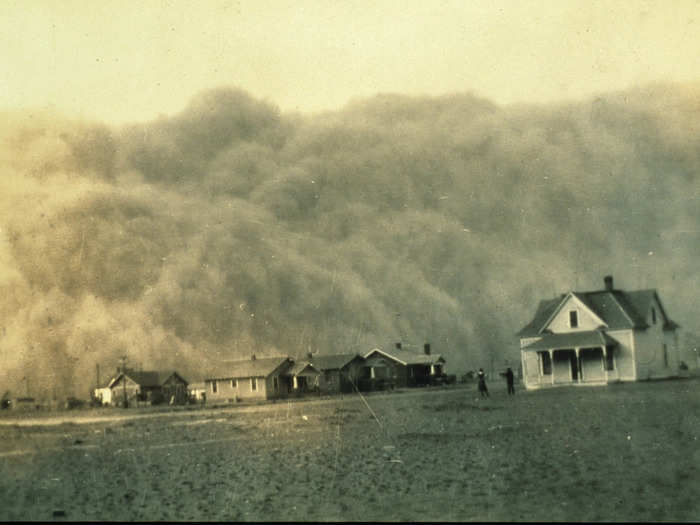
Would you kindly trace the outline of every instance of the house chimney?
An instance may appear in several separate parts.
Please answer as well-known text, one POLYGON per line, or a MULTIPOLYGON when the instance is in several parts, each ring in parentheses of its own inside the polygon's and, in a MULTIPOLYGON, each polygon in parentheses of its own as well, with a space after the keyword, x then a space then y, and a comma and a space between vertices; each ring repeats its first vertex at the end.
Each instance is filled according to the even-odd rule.
POLYGON ((312 360, 312 352, 308 352, 307 354, 307 358, 309 361, 312 360))
POLYGON ((431 348, 429 343, 425 343, 424 346, 424 351, 425 355, 430 355, 431 353, 431 348))
POLYGON ((251 356, 251 360, 254 360, 252 361, 256 360, 256 358, 255 354, 252 354, 251 356))
POLYGON ((401 342, 397 342, 396 344, 396 348, 397 350, 401 350, 402 348, 402 344, 401 342))
POLYGON ((613 276, 609 275, 604 277, 605 286, 605 290, 608 291, 612 291, 613 289, 613 276))

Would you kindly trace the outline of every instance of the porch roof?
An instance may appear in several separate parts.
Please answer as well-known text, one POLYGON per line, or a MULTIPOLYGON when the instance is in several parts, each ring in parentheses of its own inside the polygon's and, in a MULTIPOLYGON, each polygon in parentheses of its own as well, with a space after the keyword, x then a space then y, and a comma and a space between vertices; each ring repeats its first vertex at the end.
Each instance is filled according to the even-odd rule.
POLYGON ((604 331, 596 330, 584 331, 564 333, 544 334, 542 338, 529 344, 522 348, 522 351, 539 351, 553 349, 578 348, 585 348, 617 345, 617 341, 608 335, 604 331))
POLYGON ((314 377, 320 375, 320 373, 312 364, 308 362, 303 361, 294 363, 292 367, 287 371, 285 375, 301 377, 314 377))

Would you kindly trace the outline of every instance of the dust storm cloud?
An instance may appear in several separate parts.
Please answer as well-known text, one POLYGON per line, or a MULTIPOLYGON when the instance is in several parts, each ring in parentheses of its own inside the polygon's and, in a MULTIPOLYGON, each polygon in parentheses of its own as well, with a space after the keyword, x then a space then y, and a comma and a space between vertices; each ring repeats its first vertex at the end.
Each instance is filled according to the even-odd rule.
POLYGON ((218 89, 201 94, 179 115, 117 128, 42 113, 5 114, 0 153, 0 386, 20 390, 26 376, 36 393, 85 394, 95 380, 95 364, 111 372, 121 354, 145 368, 178 368, 188 379, 232 359, 258 354, 359 351, 400 341, 418 346, 428 340, 455 371, 518 359, 514 333, 528 320, 539 300, 567 290, 600 288, 603 274, 614 273, 618 287, 657 287, 672 317, 687 329, 699 328, 690 312, 698 285, 699 240, 698 171, 700 164, 700 88, 696 85, 655 85, 567 104, 499 106, 469 94, 427 98, 381 95, 320 115, 281 114, 275 106, 236 89, 218 89))

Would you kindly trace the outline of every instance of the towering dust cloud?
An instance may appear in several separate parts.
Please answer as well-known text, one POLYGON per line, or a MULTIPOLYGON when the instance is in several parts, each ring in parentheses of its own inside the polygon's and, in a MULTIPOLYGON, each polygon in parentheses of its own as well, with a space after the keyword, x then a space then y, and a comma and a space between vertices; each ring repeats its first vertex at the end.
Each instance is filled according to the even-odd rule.
POLYGON ((685 328, 698 329, 688 311, 698 286, 699 241, 700 93, 699 86, 657 85, 566 105, 501 107, 470 95, 419 98, 385 95, 353 103, 339 111, 313 116, 279 114, 278 109, 239 90, 221 89, 199 95, 181 115, 116 129, 45 114, 4 114, 0 155, 0 386, 20 390, 26 376, 35 396, 57 389, 59 393, 84 395, 94 382, 95 364, 110 369, 124 353, 143 367, 175 368, 190 377, 235 358, 254 354, 363 351, 400 340, 418 347, 428 340, 455 371, 518 357, 514 333, 529 317, 539 299, 573 288, 599 288, 601 276, 613 272, 622 287, 659 287, 669 302, 666 306, 685 328))

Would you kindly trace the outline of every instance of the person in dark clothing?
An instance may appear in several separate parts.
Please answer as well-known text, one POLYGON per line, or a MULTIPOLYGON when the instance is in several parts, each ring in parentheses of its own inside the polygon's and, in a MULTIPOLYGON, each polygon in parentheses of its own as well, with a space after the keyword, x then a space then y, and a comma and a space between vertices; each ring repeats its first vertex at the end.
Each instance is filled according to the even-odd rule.
POLYGON ((515 394, 514 385, 514 376, 513 372, 510 367, 507 370, 504 375, 506 379, 507 385, 507 390, 509 395, 513 395, 515 394))
POLYGON ((478 377, 478 389, 482 397, 489 397, 489 393, 485 381, 485 376, 484 372, 482 368, 480 368, 477 375, 478 377))

